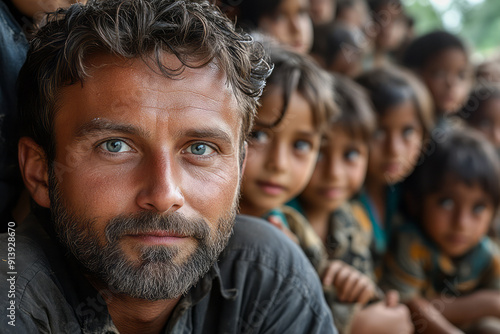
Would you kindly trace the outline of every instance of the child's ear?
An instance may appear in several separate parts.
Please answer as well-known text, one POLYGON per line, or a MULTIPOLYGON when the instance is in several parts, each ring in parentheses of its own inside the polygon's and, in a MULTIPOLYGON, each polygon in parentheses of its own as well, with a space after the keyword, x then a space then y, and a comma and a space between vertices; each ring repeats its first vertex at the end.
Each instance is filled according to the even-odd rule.
POLYGON ((20 169, 24 183, 34 201, 40 206, 48 208, 50 207, 50 203, 48 187, 48 164, 45 152, 32 138, 27 137, 23 137, 19 140, 18 147, 18 157, 20 169))

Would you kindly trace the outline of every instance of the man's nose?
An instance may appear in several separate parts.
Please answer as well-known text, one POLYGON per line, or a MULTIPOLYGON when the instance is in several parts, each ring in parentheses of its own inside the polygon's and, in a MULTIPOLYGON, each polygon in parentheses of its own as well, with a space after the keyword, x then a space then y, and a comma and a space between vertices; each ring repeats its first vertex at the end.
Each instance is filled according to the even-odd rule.
POLYGON ((143 209, 156 211, 160 213, 175 212, 184 205, 184 198, 180 186, 180 176, 178 170, 175 165, 175 159, 167 154, 160 154, 143 162, 143 167, 137 181, 141 183, 140 191, 137 196, 137 204, 143 209))

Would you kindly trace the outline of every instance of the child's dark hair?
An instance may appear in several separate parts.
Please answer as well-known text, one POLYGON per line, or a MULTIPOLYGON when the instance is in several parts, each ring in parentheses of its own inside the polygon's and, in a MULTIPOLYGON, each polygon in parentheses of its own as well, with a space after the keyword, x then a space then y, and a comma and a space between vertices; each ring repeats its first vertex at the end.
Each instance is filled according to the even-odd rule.
POLYGON ((433 138, 430 147, 434 147, 433 151, 425 157, 422 163, 416 167, 412 174, 404 181, 403 186, 405 198, 412 203, 407 203, 407 211, 414 215, 421 211, 418 206, 424 197, 437 192, 448 182, 463 182, 469 186, 478 184, 486 194, 490 196, 496 210, 500 203, 500 161, 493 146, 477 132, 473 130, 451 128, 440 134, 439 138, 433 138))
POLYGON ((483 119, 482 115, 483 109, 485 103, 492 99, 500 99, 500 86, 493 84, 480 84, 473 89, 470 94, 467 101, 461 109, 457 114, 457 116, 463 119, 467 123, 474 126, 478 125, 481 120, 483 119))
POLYGON ((361 37, 356 35, 356 31, 352 28, 338 23, 330 23, 324 25, 316 26, 314 29, 314 40, 311 53, 319 57, 323 61, 325 66, 329 67, 339 54, 346 48, 347 48, 349 52, 361 52, 361 37))
POLYGON ((361 3, 367 5, 366 1, 364 0, 337 0, 336 5, 336 9, 335 14, 336 12, 336 18, 338 18, 343 11, 347 9, 350 9, 359 3, 361 3))
POLYGON ((425 87, 415 76, 408 72, 397 68, 381 68, 366 72, 357 79, 357 82, 366 89, 373 104, 375 113, 382 117, 390 108, 409 100, 413 101, 417 112, 417 115, 424 131, 424 137, 428 136, 434 125, 432 101, 429 93, 425 87))
POLYGON ((333 74, 334 80, 333 88, 335 97, 335 101, 340 111, 340 116, 330 121, 330 126, 339 126, 349 132, 353 137, 360 138, 365 142, 368 143, 374 132, 376 124, 375 114, 365 89, 349 78, 337 74, 333 74))
POLYGON ((274 15, 283 0, 241 0, 237 1, 231 0, 218 0, 218 5, 225 14, 236 23, 237 26, 242 28, 247 31, 251 31, 258 28, 259 22, 262 17, 274 15))
POLYGON ((377 13, 381 8, 386 6, 391 7, 391 9, 397 10, 401 10, 402 12, 402 5, 401 0, 367 0, 367 3, 370 9, 373 13, 377 13))
POLYGON ((270 124, 264 124, 258 120, 258 115, 255 122, 262 126, 271 128, 277 126, 285 116, 292 94, 297 91, 306 99, 311 107, 313 114, 313 120, 315 128, 319 130, 325 125, 328 119, 336 117, 339 113, 334 101, 333 93, 330 87, 332 87, 332 77, 325 71, 318 67, 311 58, 277 46, 267 47, 271 57, 271 61, 274 65, 273 71, 267 82, 263 97, 270 88, 277 88, 281 90, 283 94, 283 103, 281 112, 278 118, 270 124))
POLYGON ((416 38, 410 45, 409 45, 404 54, 402 62, 404 66, 414 70, 419 70, 426 66, 431 59, 438 54, 446 50, 453 49, 457 49, 463 51, 466 56, 468 54, 465 46, 461 39, 454 35, 444 31, 435 31, 416 38))

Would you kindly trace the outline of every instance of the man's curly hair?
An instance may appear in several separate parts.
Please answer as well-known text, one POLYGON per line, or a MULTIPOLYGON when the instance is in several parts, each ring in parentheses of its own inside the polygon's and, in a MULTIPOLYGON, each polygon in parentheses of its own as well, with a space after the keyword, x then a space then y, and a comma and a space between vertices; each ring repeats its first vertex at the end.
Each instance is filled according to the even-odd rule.
POLYGON ((67 9, 60 9, 47 17, 47 23, 39 29, 31 43, 26 62, 19 75, 19 108, 22 126, 21 135, 31 137, 44 149, 49 161, 53 161, 55 154, 53 120, 58 108, 58 98, 61 87, 84 82, 88 74, 88 59, 93 55, 101 53, 109 54, 127 59, 140 58, 155 71, 173 79, 182 73, 185 67, 202 67, 212 62, 225 73, 228 85, 233 89, 242 113, 242 139, 246 138, 251 128, 259 98, 271 69, 262 47, 253 41, 249 35, 236 31, 233 24, 213 5, 203 1, 147 0, 90 0, 86 5, 76 4, 67 9), (175 55, 183 65, 178 68, 168 68, 161 62, 164 53, 175 55))

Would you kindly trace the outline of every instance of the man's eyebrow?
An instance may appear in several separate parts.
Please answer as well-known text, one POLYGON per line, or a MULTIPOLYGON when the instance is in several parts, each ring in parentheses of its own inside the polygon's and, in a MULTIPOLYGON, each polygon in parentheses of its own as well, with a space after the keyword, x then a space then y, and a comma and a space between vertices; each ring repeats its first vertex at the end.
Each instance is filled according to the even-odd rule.
POLYGON ((199 129, 191 129, 181 133, 180 134, 184 136, 189 137, 200 139, 211 139, 220 140, 231 145, 233 141, 230 135, 226 132, 220 129, 214 128, 201 128, 199 129))
POLYGON ((128 124, 122 124, 103 119, 96 118, 80 126, 77 130, 75 136, 76 139, 79 140, 85 139, 85 137, 91 136, 95 134, 107 132, 116 132, 145 137, 149 137, 149 133, 138 127, 128 124))

